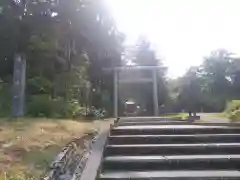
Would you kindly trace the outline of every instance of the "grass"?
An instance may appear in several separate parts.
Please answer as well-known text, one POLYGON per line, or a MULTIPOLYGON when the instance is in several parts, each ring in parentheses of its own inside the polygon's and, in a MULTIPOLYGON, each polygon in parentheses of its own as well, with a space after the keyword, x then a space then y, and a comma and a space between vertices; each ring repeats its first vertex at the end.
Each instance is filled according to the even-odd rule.
POLYGON ((173 113, 165 115, 165 117, 174 118, 182 118, 180 119, 184 120, 188 118, 188 113, 173 113))
POLYGON ((62 120, 40 119, 22 119, 24 118, 12 121, 7 119, 0 119, 0 180, 30 180, 40 179, 40 176, 45 172, 46 168, 61 149, 68 142, 75 137, 79 137, 94 127, 92 122, 81 122, 69 120, 62 120))

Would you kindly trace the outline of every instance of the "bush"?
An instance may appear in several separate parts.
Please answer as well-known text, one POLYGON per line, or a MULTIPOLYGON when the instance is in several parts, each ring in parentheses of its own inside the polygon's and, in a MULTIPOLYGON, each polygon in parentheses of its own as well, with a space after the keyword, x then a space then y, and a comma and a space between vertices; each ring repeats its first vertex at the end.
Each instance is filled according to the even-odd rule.
POLYGON ((50 80, 44 77, 34 77, 30 79, 27 79, 26 86, 26 90, 27 88, 28 93, 33 94, 46 93, 44 94, 50 93, 53 85, 51 81, 48 81, 50 80))
POLYGON ((47 95, 35 95, 30 97, 28 102, 27 105, 27 114, 31 116, 38 117, 45 117, 64 118, 74 118, 81 117, 86 115, 86 108, 80 105, 80 103, 76 100, 72 100, 66 103, 64 99, 65 98, 60 97, 53 99, 47 95))
POLYGON ((233 121, 240 121, 240 100, 231 100, 233 101, 229 101, 227 104, 225 110, 226 115, 227 113, 228 118, 232 120, 233 121))
POLYGON ((231 119, 233 121, 240 121, 240 110, 239 109, 234 111, 229 114, 229 119, 231 119))
POLYGON ((54 112, 53 107, 54 109, 53 102, 49 96, 50 95, 34 95, 30 97, 28 102, 27 105, 27 114, 31 116, 38 117, 49 117, 53 116, 54 112))
POLYGON ((9 116, 11 113, 11 85, 6 83, 1 83, 0 86, 0 116, 4 116, 2 117, 9 116))
POLYGON ((105 117, 106 115, 106 110, 104 109, 95 109, 95 107, 92 111, 95 118, 97 119, 101 119, 105 117))
POLYGON ((86 111, 87 111, 85 107, 81 106, 79 102, 76 100, 72 100, 68 102, 66 106, 65 112, 65 116, 68 117, 74 118, 81 117, 86 115, 86 111))
POLYGON ((240 100, 231 100, 233 101, 229 101, 226 106, 225 111, 226 113, 230 115, 230 113, 231 113, 239 109, 240 109, 240 100))

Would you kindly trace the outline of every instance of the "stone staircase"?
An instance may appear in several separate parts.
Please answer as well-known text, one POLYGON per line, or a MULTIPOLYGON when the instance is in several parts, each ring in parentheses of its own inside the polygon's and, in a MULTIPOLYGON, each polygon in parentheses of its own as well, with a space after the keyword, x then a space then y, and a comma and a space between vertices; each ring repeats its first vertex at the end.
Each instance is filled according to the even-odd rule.
POLYGON ((225 124, 209 124, 191 123, 161 119, 151 119, 138 118, 134 119, 121 119, 110 131, 106 146, 104 151, 101 165, 97 179, 100 180, 127 180, 131 179, 136 180, 240 180, 240 126, 225 124))

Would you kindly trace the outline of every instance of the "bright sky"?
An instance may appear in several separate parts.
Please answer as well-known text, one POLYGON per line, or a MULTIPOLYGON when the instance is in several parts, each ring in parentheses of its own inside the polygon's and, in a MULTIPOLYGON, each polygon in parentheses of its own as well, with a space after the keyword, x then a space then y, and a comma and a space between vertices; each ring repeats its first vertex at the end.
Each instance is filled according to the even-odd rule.
POLYGON ((220 48, 225 48, 235 53, 240 53, 240 0, 106 0, 113 14, 119 29, 122 32, 127 36, 127 42, 131 44, 141 35, 147 36, 154 45, 159 54, 164 58, 164 63, 169 69, 169 77, 177 77, 183 75, 190 66, 195 65, 199 65, 202 61, 204 56, 208 55, 213 50, 220 48))

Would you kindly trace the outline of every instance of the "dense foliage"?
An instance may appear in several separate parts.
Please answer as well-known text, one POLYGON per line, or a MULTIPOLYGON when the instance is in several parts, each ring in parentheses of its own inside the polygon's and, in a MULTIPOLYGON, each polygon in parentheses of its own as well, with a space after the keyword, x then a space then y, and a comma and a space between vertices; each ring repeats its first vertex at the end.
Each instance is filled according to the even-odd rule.
POLYGON ((76 109, 94 106, 106 108, 112 107, 110 99, 111 94, 112 82, 111 74, 104 78, 103 67, 110 67, 120 65, 121 47, 123 37, 117 30, 111 16, 108 12, 102 0, 72 0, 68 1, 64 0, 27 0, 2 0, 0 3, 0 71, 0 110, 1 114, 8 114, 10 110, 11 95, 10 90, 12 81, 13 67, 13 59, 16 54, 21 54, 25 56, 27 60, 26 98, 27 102, 26 112, 30 115, 37 116, 51 116, 55 114, 63 116, 76 116, 76 109), (103 105, 101 92, 105 92, 107 102, 103 105))

